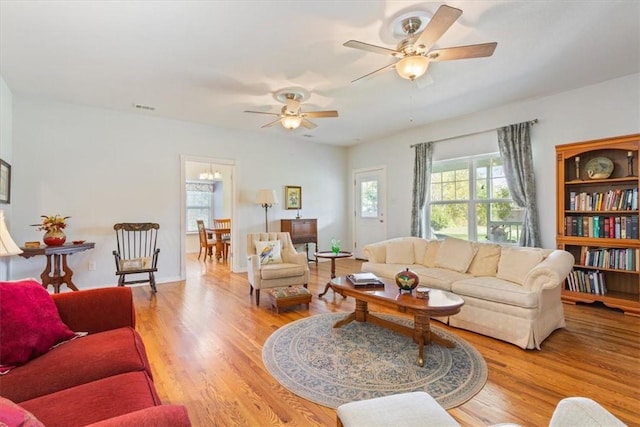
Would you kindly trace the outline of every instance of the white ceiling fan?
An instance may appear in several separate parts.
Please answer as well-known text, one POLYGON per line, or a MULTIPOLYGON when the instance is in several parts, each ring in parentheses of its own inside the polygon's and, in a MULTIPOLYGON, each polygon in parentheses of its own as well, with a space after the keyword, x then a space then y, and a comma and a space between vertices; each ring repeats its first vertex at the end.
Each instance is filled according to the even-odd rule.
POLYGON ((244 112, 251 113, 273 115, 279 118, 262 126, 262 128, 270 127, 280 123, 288 130, 292 130, 297 129, 301 125, 309 130, 318 126, 309 120, 309 118, 315 118, 338 117, 338 113, 336 110, 320 111, 310 111, 302 112, 301 103, 306 100, 309 96, 308 92, 299 88, 287 88, 279 91, 274 94, 275 99, 285 104, 281 109, 281 113, 266 112, 247 110, 244 112))
POLYGON ((395 68, 399 76, 405 79, 414 80, 419 78, 425 74, 430 63, 431 62, 492 56, 498 43, 495 42, 431 50, 433 46, 461 15, 462 10, 445 5, 441 5, 421 33, 418 32, 423 24, 423 19, 417 11, 414 16, 404 17, 400 22, 403 32, 408 36, 400 42, 395 50, 354 40, 350 40, 344 43, 344 46, 395 57, 399 60, 367 74, 352 81, 353 82, 372 76, 380 72, 395 68))

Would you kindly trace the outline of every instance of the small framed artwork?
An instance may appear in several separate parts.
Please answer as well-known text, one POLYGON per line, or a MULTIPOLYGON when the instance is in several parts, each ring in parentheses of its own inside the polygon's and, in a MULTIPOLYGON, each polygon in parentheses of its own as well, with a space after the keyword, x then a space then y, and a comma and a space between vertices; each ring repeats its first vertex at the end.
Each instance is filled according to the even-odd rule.
POLYGON ((0 159, 0 203, 6 204, 10 203, 11 177, 11 166, 5 161, 0 159))
POLYGON ((285 186, 285 209, 302 209, 302 191, 300 186, 285 186))

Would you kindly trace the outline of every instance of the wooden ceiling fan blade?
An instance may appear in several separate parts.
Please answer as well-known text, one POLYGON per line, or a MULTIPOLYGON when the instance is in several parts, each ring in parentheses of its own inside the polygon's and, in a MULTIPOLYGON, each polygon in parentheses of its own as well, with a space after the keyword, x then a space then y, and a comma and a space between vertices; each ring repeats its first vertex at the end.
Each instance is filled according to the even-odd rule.
POLYGON ((278 113, 266 112, 256 111, 246 110, 243 112, 250 113, 264 114, 271 115, 280 116, 280 114, 278 113))
POLYGON ((433 50, 427 56, 432 61, 442 61, 472 58, 485 57, 492 56, 497 46, 497 42, 493 42, 491 43, 486 43, 473 45, 463 46, 433 50))
POLYGON ((441 5, 431 19, 424 30, 420 35, 414 44, 414 48, 418 51, 426 52, 432 47, 462 14, 462 10, 445 5, 441 5))
POLYGON ((334 110, 331 110, 327 111, 322 111, 306 112, 300 115, 304 118, 321 118, 334 117, 338 117, 338 111, 334 110))
POLYGON ((344 46, 354 48, 371 52, 386 55, 390 55, 396 57, 401 57, 402 53, 395 50, 382 47, 362 42, 354 40, 349 40, 342 45, 344 46))
POLYGON ((274 126, 277 124, 278 124, 282 121, 281 120, 280 118, 276 120, 265 125, 261 126, 261 128, 266 128, 274 126))
POLYGON ((396 63, 392 63, 372 72, 362 76, 352 81, 352 83, 365 79, 372 77, 378 73, 395 67, 396 63))
POLYGON ((304 127, 308 129, 312 129, 317 127, 317 125, 313 123, 308 120, 303 118, 301 124, 304 127))

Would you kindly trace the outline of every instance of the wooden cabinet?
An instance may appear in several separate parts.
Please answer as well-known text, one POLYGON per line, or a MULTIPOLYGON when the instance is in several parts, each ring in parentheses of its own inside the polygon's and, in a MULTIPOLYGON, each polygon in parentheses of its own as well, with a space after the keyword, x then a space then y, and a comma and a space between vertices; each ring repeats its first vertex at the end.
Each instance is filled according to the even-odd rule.
POLYGON ((317 219, 313 218, 298 218, 294 219, 281 219, 281 231, 289 233, 294 245, 299 244, 305 244, 305 248, 307 255, 307 259, 309 259, 308 243, 312 243, 315 245, 315 249, 317 252, 317 219))
POLYGON ((599 301, 609 307, 621 309, 627 314, 640 316, 640 251, 638 199, 640 134, 631 135, 567 144, 556 146, 557 197, 556 201, 557 213, 556 223, 557 247, 571 253, 575 259, 574 269, 566 280, 562 295, 563 301, 571 303, 599 301), (605 177, 612 164, 613 168, 609 176, 605 177))

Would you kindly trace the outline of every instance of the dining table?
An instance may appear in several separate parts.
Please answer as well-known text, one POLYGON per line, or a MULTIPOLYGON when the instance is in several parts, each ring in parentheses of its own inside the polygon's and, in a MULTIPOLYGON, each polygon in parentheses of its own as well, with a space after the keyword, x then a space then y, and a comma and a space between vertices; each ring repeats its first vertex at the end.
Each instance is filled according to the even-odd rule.
POLYGON ((230 235, 231 229, 227 227, 217 227, 215 228, 206 228, 207 233, 212 239, 215 235, 215 244, 216 250, 215 254, 216 260, 221 261, 224 256, 224 248, 223 235, 230 235))

